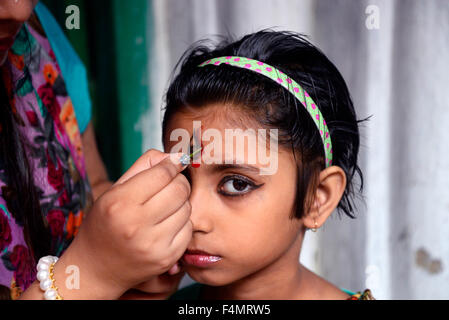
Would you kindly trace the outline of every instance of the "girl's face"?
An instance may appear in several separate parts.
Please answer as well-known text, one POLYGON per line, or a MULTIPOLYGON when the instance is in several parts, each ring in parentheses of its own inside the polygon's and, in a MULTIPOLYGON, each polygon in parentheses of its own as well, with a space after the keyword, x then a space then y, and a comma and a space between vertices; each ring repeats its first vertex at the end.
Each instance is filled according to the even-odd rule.
POLYGON ((7 54, 13 43, 15 37, 21 28, 24 22, 26 22, 30 17, 38 0, 1 0, 0 3, 0 66, 6 61, 7 54))
MULTIPOLYGON (((252 145, 244 143, 242 164, 224 165, 225 144, 230 142, 226 140, 225 129, 252 129, 256 131, 262 127, 244 120, 245 126, 232 125, 233 121, 226 121, 231 114, 244 119, 243 115, 219 105, 210 105, 199 112, 191 113, 178 113, 173 116, 166 129, 165 151, 170 153, 178 141, 169 141, 171 132, 179 127, 193 134, 193 121, 201 121, 202 132, 212 127, 221 133, 223 150, 213 150, 212 156, 223 159, 222 164, 204 164, 206 155, 204 155, 200 166, 196 168, 188 167, 184 172, 191 183, 192 189, 190 200, 192 207, 191 220, 193 224, 193 235, 187 250, 200 250, 222 259, 208 264, 199 264, 191 261, 195 256, 183 256, 185 269, 194 280, 208 285, 219 286, 229 284, 246 277, 277 269, 288 260, 297 264, 300 247, 303 235, 303 225, 300 219, 291 219, 296 190, 296 164, 292 153, 278 148, 278 169, 270 175, 260 175, 260 169, 265 169, 257 157, 255 165, 247 157, 260 144, 252 145)), ((202 140, 203 149, 211 142, 202 140)), ((267 143, 265 149, 269 152, 267 143)))

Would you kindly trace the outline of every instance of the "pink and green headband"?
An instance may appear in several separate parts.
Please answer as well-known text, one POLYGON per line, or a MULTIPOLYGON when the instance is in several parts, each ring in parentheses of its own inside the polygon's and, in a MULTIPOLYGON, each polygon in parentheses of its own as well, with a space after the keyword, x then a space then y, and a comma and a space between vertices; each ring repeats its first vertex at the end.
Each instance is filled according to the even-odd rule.
POLYGON ((312 118, 316 125, 320 133, 324 145, 325 161, 325 166, 328 167, 332 164, 332 144, 328 128, 325 120, 317 106, 307 92, 296 82, 281 71, 263 62, 244 57, 230 56, 219 57, 203 62, 198 66, 201 67, 208 65, 213 65, 217 66, 223 63, 229 65, 246 69, 259 73, 271 79, 285 88, 297 98, 305 108, 312 118))

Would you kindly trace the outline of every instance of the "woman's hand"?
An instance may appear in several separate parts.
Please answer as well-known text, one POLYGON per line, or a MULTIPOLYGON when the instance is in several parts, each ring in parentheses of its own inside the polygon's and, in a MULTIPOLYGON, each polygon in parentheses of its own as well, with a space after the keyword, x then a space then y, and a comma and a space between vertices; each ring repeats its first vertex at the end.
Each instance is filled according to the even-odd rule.
POLYGON ((55 281, 63 298, 102 299, 117 299, 127 290, 165 273, 181 258, 192 236, 192 226, 190 220, 191 206, 188 200, 191 191, 189 181, 180 173, 184 167, 172 160, 173 156, 151 149, 141 157, 114 185, 97 200, 82 225, 79 232, 68 249, 55 265, 55 281), (64 280, 67 276, 63 270, 69 265, 77 265, 80 272, 80 287, 77 292, 66 288, 64 280))
POLYGON ((177 262, 170 270, 159 276, 155 276, 150 280, 140 284, 129 290, 123 295, 118 299, 122 300, 158 300, 167 299, 173 294, 177 291, 179 284, 183 277, 185 273, 181 268, 177 262))

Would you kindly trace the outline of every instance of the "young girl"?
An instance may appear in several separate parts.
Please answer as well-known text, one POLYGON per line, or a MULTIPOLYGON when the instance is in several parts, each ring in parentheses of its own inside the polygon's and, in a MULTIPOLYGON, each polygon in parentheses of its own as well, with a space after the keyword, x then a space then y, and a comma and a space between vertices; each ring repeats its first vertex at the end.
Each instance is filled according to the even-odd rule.
POLYGON ((359 192, 363 190, 363 175, 357 164, 359 140, 358 120, 345 82, 338 70, 323 53, 298 33, 263 30, 231 43, 225 40, 213 48, 202 43, 188 51, 181 60, 180 72, 169 87, 166 97, 166 108, 163 121, 163 141, 166 152, 179 152, 179 146, 190 147, 189 141, 179 140, 182 131, 187 132, 198 156, 184 172, 191 185, 190 203, 192 207, 191 220, 194 234, 182 259, 185 270, 197 283, 184 288, 173 295, 173 299, 372 299, 368 289, 356 294, 339 288, 305 268, 299 261, 302 244, 306 230, 320 228, 335 209, 353 218, 353 178, 358 173, 362 182, 359 192), (274 164, 263 161, 260 150, 275 156, 274 164), (267 141, 254 138, 264 136, 259 129, 266 129, 270 134, 267 141), (234 132, 234 137, 230 140, 228 132, 234 132), (234 149, 242 151, 236 156, 234 149))

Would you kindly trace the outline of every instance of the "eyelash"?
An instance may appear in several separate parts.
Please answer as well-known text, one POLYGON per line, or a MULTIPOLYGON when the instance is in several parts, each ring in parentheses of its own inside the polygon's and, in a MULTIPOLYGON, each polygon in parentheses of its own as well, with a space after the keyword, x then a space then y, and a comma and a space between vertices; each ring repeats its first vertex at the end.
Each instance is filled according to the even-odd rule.
MULTIPOLYGON (((241 197, 261 187, 264 183, 257 185, 249 179, 243 176, 233 174, 235 175, 230 175, 223 178, 219 185, 218 190, 217 192, 224 196, 229 197, 241 197), (219 188, 222 188, 224 184, 233 180, 237 180, 242 181, 246 183, 250 186, 249 190, 244 192, 231 194, 223 191, 219 188)), ((186 176, 187 180, 191 183, 191 178, 189 172, 185 170, 181 172, 181 173, 186 176)))
POLYGON ((243 196, 258 188, 262 186, 264 184, 257 185, 246 177, 239 175, 230 175, 230 176, 223 177, 225 178, 220 182, 218 189, 218 193, 219 193, 224 196, 231 197, 236 197, 243 196), (233 181, 233 180, 238 181, 242 181, 248 185, 250 186, 249 190, 243 192, 235 193, 230 193, 222 191, 221 189, 226 182, 233 181))

